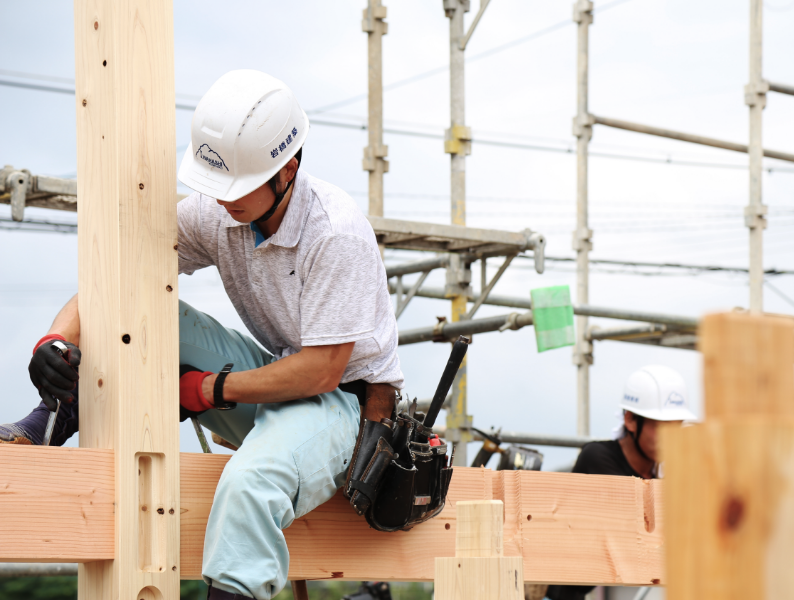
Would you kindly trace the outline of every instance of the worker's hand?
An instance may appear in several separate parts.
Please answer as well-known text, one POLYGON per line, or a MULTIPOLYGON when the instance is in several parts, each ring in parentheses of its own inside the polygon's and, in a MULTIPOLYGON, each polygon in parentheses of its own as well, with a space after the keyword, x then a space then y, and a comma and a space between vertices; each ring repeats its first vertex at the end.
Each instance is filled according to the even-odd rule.
POLYGON ((196 416, 207 410, 215 407, 207 400, 202 392, 202 383, 207 376, 212 375, 212 372, 203 372, 196 368, 189 365, 180 365, 180 420, 185 420, 186 418, 196 416))
POLYGON ((61 353, 52 347, 52 340, 57 338, 45 339, 44 343, 40 342, 29 365, 29 372, 31 380, 48 409, 54 411, 56 407, 55 398, 67 402, 73 402, 79 377, 77 369, 81 361, 81 353, 78 347, 66 341, 61 342, 68 348, 68 362, 61 353))

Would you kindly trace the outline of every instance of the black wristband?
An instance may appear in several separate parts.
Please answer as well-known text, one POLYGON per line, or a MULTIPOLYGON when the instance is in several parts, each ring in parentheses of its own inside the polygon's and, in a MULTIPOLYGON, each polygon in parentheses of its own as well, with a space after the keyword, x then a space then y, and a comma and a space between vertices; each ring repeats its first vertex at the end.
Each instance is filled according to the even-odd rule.
POLYGON ((213 393, 213 402, 215 410, 228 410, 236 408, 237 404, 236 402, 228 402, 223 399, 223 388, 224 382, 233 367, 233 363, 227 363, 222 369, 218 375, 214 384, 213 393))

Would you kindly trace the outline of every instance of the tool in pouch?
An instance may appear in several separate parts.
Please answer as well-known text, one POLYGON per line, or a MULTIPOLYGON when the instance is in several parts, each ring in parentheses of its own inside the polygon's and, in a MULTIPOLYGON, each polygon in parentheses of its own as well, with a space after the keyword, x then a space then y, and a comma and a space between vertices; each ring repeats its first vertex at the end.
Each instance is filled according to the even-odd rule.
POLYGON ((372 528, 381 531, 407 530, 439 514, 443 509, 453 470, 446 456, 447 447, 433 432, 432 428, 468 348, 469 340, 461 335, 454 345, 427 414, 416 413, 416 400, 409 408, 394 417, 376 422, 363 419, 344 489, 344 493, 357 513, 364 516, 372 528))
MULTIPOLYGON (((48 419, 42 444, 44 446, 49 446, 51 441, 52 435, 59 411, 62 402, 57 398, 52 398, 56 401, 56 406, 55 410, 50 412, 48 419)), ((60 341, 56 340, 50 346, 57 351, 68 364, 70 352, 67 346, 60 341)))

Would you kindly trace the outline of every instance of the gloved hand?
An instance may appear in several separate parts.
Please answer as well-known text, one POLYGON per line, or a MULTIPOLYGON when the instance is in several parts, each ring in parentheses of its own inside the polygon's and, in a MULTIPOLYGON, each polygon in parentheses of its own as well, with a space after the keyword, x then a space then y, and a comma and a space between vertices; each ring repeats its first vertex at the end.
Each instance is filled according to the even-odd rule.
POLYGON ((56 407, 55 397, 61 401, 72 402, 79 377, 77 369, 81 361, 81 353, 78 347, 66 341, 60 336, 51 335, 43 337, 37 345, 29 365, 29 372, 31 380, 48 409, 54 411, 56 407), (52 342, 59 338, 69 351, 68 361, 52 346, 52 342))
POLYGON ((202 392, 202 386, 204 379, 208 376, 214 374, 211 372, 203 372, 196 368, 190 365, 180 365, 180 421, 184 421, 188 418, 194 417, 214 407, 204 396, 202 392))

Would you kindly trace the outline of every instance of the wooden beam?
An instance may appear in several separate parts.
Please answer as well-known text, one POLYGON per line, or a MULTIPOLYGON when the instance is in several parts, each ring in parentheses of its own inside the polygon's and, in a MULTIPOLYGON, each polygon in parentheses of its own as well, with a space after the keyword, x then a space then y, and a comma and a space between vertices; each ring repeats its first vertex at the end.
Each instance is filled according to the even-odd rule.
MULTIPOLYGON (((524 580, 537 582, 621 585, 652 585, 663 581, 663 556, 660 481, 646 482, 633 478, 538 472, 496 472, 486 469, 456 468, 444 513, 408 532, 389 534, 374 531, 354 513, 341 493, 294 523, 285 532, 291 556, 289 579, 401 580, 433 581, 435 557, 454 557, 457 528, 456 501, 501 500, 504 504, 504 555, 524 557, 524 580)), ((10 446, 0 446, 0 492, 0 514, 4 515, 0 536, 0 561, 80 561, 106 559, 113 537, 111 493, 112 465, 108 451, 10 446), (50 509, 60 505, 70 516, 80 515, 80 527, 65 529, 63 517, 50 509), (52 546, 53 531, 59 531, 58 545, 52 546), (24 555, 17 552, 22 539, 26 540, 24 555)), ((229 455, 181 454, 181 578, 200 579, 205 527, 217 483, 229 455)))
POLYGON ((115 450, 115 560, 82 565, 79 570, 80 600, 176 600, 179 596, 179 491, 177 241, 174 184, 176 179, 173 38, 171 0, 74 0, 77 125, 79 302, 81 321, 80 446, 115 450))
POLYGON ((668 511, 667 525, 669 596, 680 600, 711 598, 738 600, 746 598, 775 599, 792 597, 794 574, 789 564, 794 553, 794 380, 794 326, 789 320, 736 314, 706 316, 701 327, 704 368, 706 422, 687 428, 672 427, 661 432, 665 474, 665 501, 668 511))
POLYGON ((113 534, 114 528, 114 454, 112 450, 1 445, 0 453, 0 512, 3 516, 0 528, 0 562, 81 562, 113 559, 115 555, 113 534))

